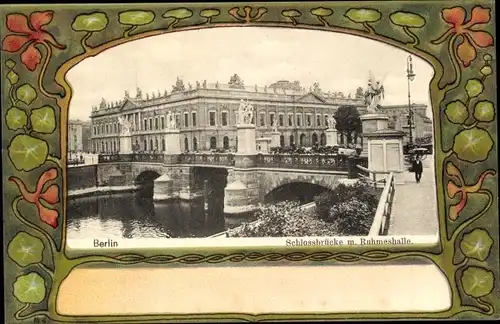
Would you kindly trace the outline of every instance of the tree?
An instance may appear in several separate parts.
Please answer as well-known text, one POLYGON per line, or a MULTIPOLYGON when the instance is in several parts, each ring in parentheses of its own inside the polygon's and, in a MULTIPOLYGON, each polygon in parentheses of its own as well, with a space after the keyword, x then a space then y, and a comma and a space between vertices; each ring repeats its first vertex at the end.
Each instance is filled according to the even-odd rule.
POLYGON ((342 106, 335 112, 334 116, 336 123, 336 128, 338 132, 346 136, 348 144, 352 143, 353 135, 362 133, 362 126, 361 122, 360 115, 355 106, 342 106))

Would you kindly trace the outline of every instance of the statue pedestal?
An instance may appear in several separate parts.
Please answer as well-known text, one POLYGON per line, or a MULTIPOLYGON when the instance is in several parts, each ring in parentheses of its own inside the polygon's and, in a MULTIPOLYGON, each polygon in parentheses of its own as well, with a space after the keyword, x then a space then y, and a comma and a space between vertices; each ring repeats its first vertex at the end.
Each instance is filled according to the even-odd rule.
POLYGON ((256 148, 255 125, 251 124, 247 125, 237 125, 237 129, 238 147, 236 154, 241 155, 254 155, 257 153, 256 148))
POLYGON ((180 130, 178 129, 167 129, 164 134, 165 144, 165 150, 164 154, 181 154, 180 137, 180 130))
POLYGON ((377 181, 386 178, 390 172, 393 172, 395 177, 395 183, 400 184, 404 183, 403 174, 405 170, 403 150, 403 138, 406 134, 404 132, 390 129, 381 129, 364 135, 368 150, 368 168, 375 173, 376 179, 377 181))
POLYGON ((272 140, 271 138, 258 138, 257 140, 256 138, 257 151, 260 153, 266 153, 264 154, 270 153, 270 151, 272 140))
POLYGON ((280 139, 281 133, 276 131, 272 131, 270 135, 271 140, 270 145, 271 148, 277 148, 281 147, 281 144, 280 139))
MULTIPOLYGON (((388 128, 389 117, 385 115, 381 114, 367 114, 360 116, 362 126, 363 138, 367 134, 369 134, 379 130, 384 130, 388 128)), ((368 156, 368 141, 364 140, 362 149, 361 156, 368 156)))
POLYGON ((129 134, 122 134, 120 137, 120 143, 119 154, 131 154, 132 152, 132 136, 129 134))
POLYGON ((330 129, 330 128, 326 130, 326 146, 337 146, 338 144, 338 131, 335 129, 330 129))

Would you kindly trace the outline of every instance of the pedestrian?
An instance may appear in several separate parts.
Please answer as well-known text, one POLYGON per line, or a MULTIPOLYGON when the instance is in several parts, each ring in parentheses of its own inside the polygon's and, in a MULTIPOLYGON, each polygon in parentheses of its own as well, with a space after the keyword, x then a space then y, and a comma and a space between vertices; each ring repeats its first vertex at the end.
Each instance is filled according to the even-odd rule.
POLYGON ((415 179, 417 183, 421 183, 420 182, 422 176, 423 168, 423 164, 419 155, 418 154, 413 162, 412 169, 412 170, 415 174, 415 179))

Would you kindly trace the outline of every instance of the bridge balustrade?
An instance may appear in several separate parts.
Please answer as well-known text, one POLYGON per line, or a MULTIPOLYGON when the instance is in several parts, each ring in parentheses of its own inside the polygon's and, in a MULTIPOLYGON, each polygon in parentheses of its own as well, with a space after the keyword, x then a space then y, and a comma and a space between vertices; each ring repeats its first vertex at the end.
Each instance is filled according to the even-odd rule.
POLYGON ((160 163, 164 162, 164 154, 146 153, 134 153, 130 154, 98 154, 98 163, 105 163, 126 162, 145 162, 160 163))
POLYGON ((336 155, 310 154, 259 154, 257 157, 257 166, 260 167, 277 168, 300 169, 321 170, 344 171, 348 171, 349 167, 349 160, 348 156, 334 154, 336 155))
POLYGON ((201 153, 184 153, 180 155, 180 164, 190 164, 197 165, 195 164, 206 165, 233 166, 235 165, 234 154, 230 154, 224 153, 225 154, 215 153, 209 153, 205 154, 201 153))
MULTIPOLYGON (((349 177, 356 178, 364 171, 357 166, 365 168, 369 167, 367 157, 357 157, 334 154, 324 155, 326 154, 256 154, 256 167, 269 168, 301 169, 316 170, 345 171, 349 173, 349 177)), ((226 166, 230 167, 235 165, 234 153, 182 153, 179 157, 178 163, 188 165, 209 165, 226 166)), ((146 153, 134 153, 130 154, 99 154, 97 163, 138 162, 163 163, 166 161, 164 154, 146 153)))

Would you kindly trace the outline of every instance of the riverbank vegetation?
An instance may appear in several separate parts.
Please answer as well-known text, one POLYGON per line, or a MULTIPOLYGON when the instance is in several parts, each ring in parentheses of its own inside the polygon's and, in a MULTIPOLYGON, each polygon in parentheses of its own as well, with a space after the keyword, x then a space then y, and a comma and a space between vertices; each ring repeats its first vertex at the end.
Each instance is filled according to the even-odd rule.
POLYGON ((381 190, 375 188, 366 181, 362 180, 353 185, 340 184, 333 190, 324 192, 313 199, 317 207, 312 210, 304 210, 298 202, 286 201, 264 206, 262 210, 257 213, 257 220, 253 222, 244 224, 236 228, 228 230, 228 237, 292 237, 315 236, 350 236, 367 235, 372 224, 380 196, 381 190))

